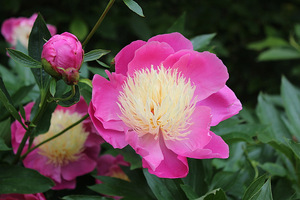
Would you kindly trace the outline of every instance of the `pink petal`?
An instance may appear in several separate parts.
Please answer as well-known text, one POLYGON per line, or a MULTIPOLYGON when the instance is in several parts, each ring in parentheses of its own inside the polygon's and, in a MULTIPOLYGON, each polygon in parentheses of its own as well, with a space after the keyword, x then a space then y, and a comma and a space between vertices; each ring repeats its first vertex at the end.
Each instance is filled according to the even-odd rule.
POLYGON ((208 52, 204 52, 200 53, 195 51, 189 50, 182 50, 175 53, 167 58, 163 63, 164 66, 167 67, 177 68, 179 72, 181 72, 183 76, 191 80, 196 86, 195 94, 196 94, 199 100, 206 98, 212 94, 218 91, 225 86, 225 84, 229 76, 226 67, 218 57, 214 54, 208 52))
POLYGON ((94 125, 100 135, 104 140, 110 144, 115 148, 121 148, 125 147, 128 143, 125 140, 125 136, 124 131, 118 131, 110 129, 105 129, 103 126, 101 119, 96 118, 94 115, 94 109, 95 109, 93 104, 91 100, 89 108, 89 114, 94 125))
POLYGON ((99 75, 95 75, 92 82, 93 86, 92 97, 91 103, 93 106, 94 117, 102 122, 104 128, 109 129, 120 131, 124 130, 125 125, 119 117, 122 114, 117 104, 119 95, 122 89, 122 85, 126 77, 120 74, 109 74, 110 81, 107 80, 99 75))
POLYGON ((214 126, 218 124, 218 123, 235 115, 239 112, 242 108, 241 102, 239 101, 234 93, 231 89, 226 86, 220 90, 216 93, 213 94, 207 98, 197 103, 197 105, 202 105, 210 107, 212 111, 212 121, 211 125, 214 126))
POLYGON ((209 149, 213 152, 211 154, 206 156, 205 158, 228 158, 229 156, 229 148, 228 146, 221 137, 217 135, 210 131, 210 134, 212 137, 211 141, 203 148, 205 149, 209 149))
POLYGON ((176 52, 183 49, 188 49, 193 50, 193 46, 191 42, 186 38, 184 36, 177 32, 173 32, 175 33, 164 34, 155 36, 149 39, 148 42, 155 41, 168 43, 174 50, 176 52))
POLYGON ((115 69, 116 73, 120 74, 127 75, 128 68, 128 64, 133 58, 135 54, 135 51, 146 43, 145 41, 137 40, 124 47, 115 57, 115 69))
POLYGON ((66 181, 68 180, 63 180, 59 183, 55 182, 56 185, 53 187, 51 188, 54 190, 70 189, 75 189, 76 185, 76 180, 66 181))
POLYGON ((189 129, 190 133, 190 134, 185 137, 184 139, 180 140, 165 140, 165 143, 168 149, 172 150, 172 151, 181 156, 201 159, 202 158, 208 154, 212 153, 210 152, 212 151, 205 149, 206 150, 202 149, 209 143, 211 139, 211 135, 209 133, 210 124, 211 120, 211 111, 209 107, 201 106, 196 108, 191 118, 191 123, 193 123, 189 129))
POLYGON ((172 47, 168 44, 164 42, 161 43, 156 41, 152 41, 147 43, 135 51, 135 55, 134 57, 128 65, 128 74, 130 75, 134 74, 134 72, 141 69, 154 67, 154 69, 161 65, 162 61, 163 61, 170 55, 174 53, 174 51, 172 47))
POLYGON ((71 162, 61 168, 62 177, 66 180, 69 181, 73 180, 78 176, 80 176, 88 173, 94 170, 96 166, 96 161, 95 161, 91 159, 86 155, 85 154, 81 154, 79 159, 77 161, 71 162))
POLYGON ((161 160, 160 164, 155 168, 151 167, 151 163, 147 161, 147 160, 143 158, 143 166, 144 168, 148 168, 149 173, 153 174, 161 178, 180 178, 185 177, 188 173, 189 170, 187 161, 186 157, 185 157, 178 155, 166 147, 162 137, 160 139, 160 149, 163 155, 163 160, 161 160))

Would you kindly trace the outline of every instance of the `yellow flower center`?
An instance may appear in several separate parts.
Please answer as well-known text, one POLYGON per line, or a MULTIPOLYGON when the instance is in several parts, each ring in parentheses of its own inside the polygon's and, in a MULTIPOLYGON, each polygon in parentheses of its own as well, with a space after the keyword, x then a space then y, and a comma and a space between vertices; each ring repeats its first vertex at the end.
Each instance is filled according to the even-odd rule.
POLYGON ((123 91, 120 92, 118 104, 122 113, 119 117, 126 125, 134 130, 140 137, 146 134, 153 134, 157 140, 160 131, 166 140, 181 140, 190 133, 189 128, 191 124, 190 118, 195 109, 196 99, 194 95, 195 88, 190 81, 185 79, 176 69, 165 69, 162 65, 156 69, 153 68, 136 71, 133 77, 128 77, 123 86, 123 91))
MULTIPOLYGON (((71 129, 67 131, 58 137, 42 145, 38 149, 38 153, 48 158, 49 163, 53 164, 56 166, 62 166, 68 164, 69 162, 76 161, 80 157, 80 153, 84 150, 84 144, 87 138, 88 134, 85 130, 82 122, 71 129)), ((72 124, 81 119, 81 116, 75 112, 71 114, 67 111, 57 110, 52 114, 51 123, 49 130, 47 133, 37 136, 34 141, 34 144, 37 144, 48 139, 52 137, 72 124)))

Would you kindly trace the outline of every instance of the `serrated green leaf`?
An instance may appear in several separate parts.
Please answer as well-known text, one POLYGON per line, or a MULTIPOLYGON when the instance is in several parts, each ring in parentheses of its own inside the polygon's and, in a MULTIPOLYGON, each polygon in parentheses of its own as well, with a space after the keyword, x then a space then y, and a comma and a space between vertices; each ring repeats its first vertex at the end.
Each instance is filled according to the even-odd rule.
POLYGON ((244 200, 248 200, 250 199, 258 193, 262 188, 265 183, 266 179, 267 179, 267 175, 265 174, 255 179, 249 186, 246 190, 246 191, 242 199, 244 200))
POLYGON ((98 49, 94 49, 96 50, 93 50, 84 54, 84 62, 92 61, 96 60, 109 53, 111 52, 108 50, 98 49))
POLYGON ((32 68, 40 68, 42 67, 41 63, 35 60, 29 56, 19 51, 12 49, 7 49, 8 54, 10 55, 12 59, 19 63, 23 64, 25 66, 32 68))
POLYGON ((293 134, 300 139, 300 94, 300 90, 292 85, 285 77, 282 77, 281 90, 281 94, 283 101, 285 110, 289 120, 290 121, 294 131, 293 134))
POLYGON ((137 14, 142 17, 144 17, 143 11, 142 9, 135 1, 131 0, 123 0, 123 1, 127 6, 128 8, 137 14))
POLYGON ((207 47, 210 43, 212 39, 216 36, 216 33, 212 33, 210 34, 206 34, 200 35, 195 37, 190 40, 192 42, 194 50, 198 51, 202 51, 206 49, 207 49, 207 47))
POLYGON ((155 196, 158 200, 180 200, 185 199, 187 198, 180 186, 181 182, 180 179, 171 179, 159 178, 156 176, 149 173, 147 169, 143 169, 144 175, 146 179, 148 184, 155 196))
POLYGON ((30 169, 18 166, 6 165, 0 165, 0 186, 1 184, 0 190, 0 194, 6 194, 13 193, 26 194, 39 193, 44 192, 50 189, 54 186, 54 184, 52 180, 38 173, 37 171, 30 169))
POLYGON ((259 61, 269 61, 284 60, 299 59, 300 57, 300 52, 299 52, 293 48, 272 48, 265 51, 264 51, 259 55, 258 60, 259 61))

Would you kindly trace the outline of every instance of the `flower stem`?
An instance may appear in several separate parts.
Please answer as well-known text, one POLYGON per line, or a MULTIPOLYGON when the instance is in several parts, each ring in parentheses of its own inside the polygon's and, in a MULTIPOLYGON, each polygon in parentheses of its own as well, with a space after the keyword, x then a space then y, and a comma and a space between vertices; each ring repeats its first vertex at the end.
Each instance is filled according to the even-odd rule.
POLYGON ((55 135, 49 138, 38 144, 30 149, 29 148, 25 154, 21 156, 21 159, 24 159, 28 154, 42 145, 52 140, 61 135, 72 128, 79 124, 86 119, 89 115, 89 114, 84 115, 81 119, 80 119, 71 125, 66 128, 55 135))
POLYGON ((91 31, 86 38, 82 44, 83 47, 87 44, 94 34, 102 22, 108 12, 112 6, 115 0, 110 0, 102 14, 96 23, 91 31))
POLYGON ((26 131, 18 148, 17 152, 13 161, 13 164, 15 164, 20 160, 21 154, 23 150, 26 143, 26 142, 30 136, 35 125, 40 119, 42 115, 45 111, 45 109, 47 105, 47 99, 49 96, 50 95, 49 86, 46 89, 46 90, 41 91, 41 101, 39 106, 39 110, 37 114, 35 116, 31 123, 26 130, 26 131))
POLYGON ((66 101, 72 98, 72 96, 73 98, 76 92, 75 87, 75 85, 72 85, 72 91, 70 95, 71 96, 69 96, 65 98, 53 98, 55 97, 51 98, 50 99, 49 101, 51 102, 52 101, 58 102, 59 101, 66 101))

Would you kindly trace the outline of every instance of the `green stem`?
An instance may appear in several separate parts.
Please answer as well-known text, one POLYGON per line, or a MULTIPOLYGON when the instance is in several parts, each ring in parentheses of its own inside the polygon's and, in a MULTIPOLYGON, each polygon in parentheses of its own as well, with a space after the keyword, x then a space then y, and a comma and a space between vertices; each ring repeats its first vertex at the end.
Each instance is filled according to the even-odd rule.
POLYGON ((65 98, 53 98, 55 97, 51 98, 50 97, 50 102, 53 101, 57 102, 60 101, 66 101, 72 98, 73 96, 74 98, 75 92, 76 94, 75 85, 72 85, 72 91, 70 95, 71 96, 69 96, 65 98))
POLYGON ((72 128, 79 124, 86 119, 89 115, 87 114, 80 119, 60 132, 53 136, 49 138, 38 144, 32 148, 27 150, 27 152, 20 158, 23 159, 28 155, 28 154, 42 145, 56 138, 72 128))
MULTIPOLYGON (((45 89, 46 93, 42 91, 41 94, 41 101, 39 106, 39 110, 37 114, 35 116, 31 123, 31 124, 35 125, 40 119, 45 110, 45 109, 47 105, 47 99, 49 96, 50 95, 49 86, 45 89)), ((13 164, 15 164, 20 160, 21 154, 23 150, 26 143, 26 142, 30 136, 32 131, 32 125, 29 125, 28 129, 26 131, 18 148, 17 152, 13 161, 13 164)))
POLYGON ((110 0, 102 14, 96 23, 91 31, 82 44, 83 47, 87 44, 94 34, 102 22, 108 12, 112 6, 115 0, 110 0))

